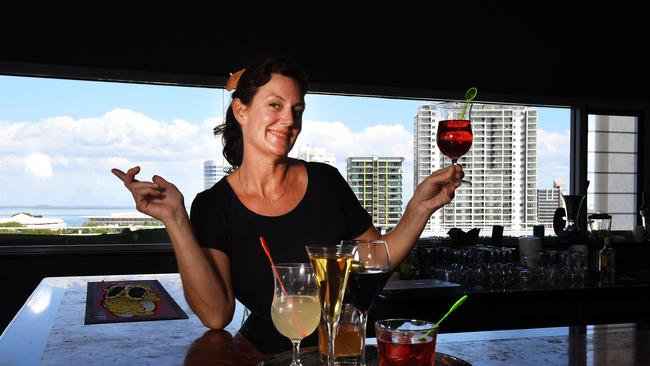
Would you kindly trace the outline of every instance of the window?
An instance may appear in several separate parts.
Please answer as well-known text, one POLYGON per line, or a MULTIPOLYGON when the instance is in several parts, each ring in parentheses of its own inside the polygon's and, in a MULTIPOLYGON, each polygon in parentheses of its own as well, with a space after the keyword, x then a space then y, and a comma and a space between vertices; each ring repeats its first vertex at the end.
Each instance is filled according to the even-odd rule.
MULTIPOLYGON (((160 222, 136 214, 131 196, 110 172, 111 167, 126 169, 137 164, 142 167, 141 180, 158 174, 175 183, 184 194, 188 206, 196 194, 220 179, 227 165, 221 156, 221 142, 212 136, 212 128, 219 123, 230 98, 222 89, 0 76, 0 181, 4 182, 0 196, 0 233, 23 232, 48 222, 54 227, 42 226, 39 232, 74 235, 120 231, 125 227, 136 229, 160 228, 160 222), (26 224, 18 228, 9 218, 22 212, 30 215, 14 218, 26 224)), ((432 217, 424 234, 445 236, 449 228, 456 226, 466 229, 481 226, 483 234, 489 234, 493 224, 505 225, 507 236, 532 232, 532 226, 539 223, 551 224, 547 214, 559 205, 559 195, 569 179, 569 109, 522 105, 483 104, 475 107, 474 132, 475 145, 460 161, 467 169, 467 178, 474 184, 462 187, 455 200, 463 206, 450 205, 432 217), (541 209, 540 196, 548 199, 541 209)), ((435 170, 450 164, 439 152, 435 140, 437 122, 432 101, 308 94, 301 137, 290 155, 307 160, 323 160, 336 166, 370 210, 374 207, 389 208, 391 219, 398 218, 418 183, 435 170), (381 205, 373 204, 381 196, 381 205)))
POLYGON ((590 183, 588 187, 587 204, 588 213, 602 212, 612 215, 612 230, 632 230, 636 224, 637 210, 637 171, 638 121, 637 117, 629 116, 598 114, 589 114, 588 119, 588 179, 590 183))

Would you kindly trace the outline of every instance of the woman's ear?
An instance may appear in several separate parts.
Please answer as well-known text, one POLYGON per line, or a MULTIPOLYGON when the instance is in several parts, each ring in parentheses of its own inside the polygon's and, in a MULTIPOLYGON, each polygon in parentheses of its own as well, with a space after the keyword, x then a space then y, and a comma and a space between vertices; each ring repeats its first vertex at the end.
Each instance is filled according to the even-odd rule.
POLYGON ((241 124, 245 123, 246 111, 247 107, 239 98, 235 98, 232 102, 232 106, 233 114, 237 121, 241 124))

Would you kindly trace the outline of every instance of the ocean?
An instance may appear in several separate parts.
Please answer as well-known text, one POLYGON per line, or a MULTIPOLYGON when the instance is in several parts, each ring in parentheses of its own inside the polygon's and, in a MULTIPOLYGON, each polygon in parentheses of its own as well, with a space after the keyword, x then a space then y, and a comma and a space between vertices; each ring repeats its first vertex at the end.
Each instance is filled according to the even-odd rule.
POLYGON ((0 219, 4 218, 8 218, 17 213, 24 212, 34 215, 39 215, 50 218, 59 218, 63 220, 68 227, 80 227, 85 221, 84 216, 99 215, 107 216, 115 213, 136 212, 135 207, 77 207, 55 206, 49 206, 40 205, 36 206, 0 206, 0 219))

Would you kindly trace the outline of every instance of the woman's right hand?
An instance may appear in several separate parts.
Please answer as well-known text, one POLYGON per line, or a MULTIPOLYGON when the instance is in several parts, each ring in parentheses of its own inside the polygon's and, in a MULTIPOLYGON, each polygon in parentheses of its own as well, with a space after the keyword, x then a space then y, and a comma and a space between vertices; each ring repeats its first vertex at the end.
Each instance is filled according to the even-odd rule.
POLYGON ((151 183, 134 179, 141 169, 137 166, 130 169, 125 173, 117 168, 111 170, 124 184, 134 197, 137 210, 162 221, 171 240, 183 285, 183 291, 189 305, 204 325, 213 329, 222 329, 231 322, 235 304, 230 273, 230 263, 228 255, 219 250, 210 248, 202 248, 198 242, 193 232, 190 220, 185 209, 183 196, 176 186, 159 176, 153 176, 151 183))
POLYGON ((171 220, 183 214, 184 208, 184 197, 175 185, 156 175, 152 177, 152 182, 139 181, 134 178, 140 171, 140 167, 136 166, 125 172, 115 168, 111 170, 124 184, 134 197, 137 210, 161 221, 166 224, 171 220))

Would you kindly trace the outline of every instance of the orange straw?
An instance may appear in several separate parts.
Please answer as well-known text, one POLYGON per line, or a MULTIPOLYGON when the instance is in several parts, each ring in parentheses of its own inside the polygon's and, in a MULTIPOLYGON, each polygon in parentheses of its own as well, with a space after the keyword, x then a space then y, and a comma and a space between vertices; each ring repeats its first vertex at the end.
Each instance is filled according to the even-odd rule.
POLYGON ((267 256, 270 262, 273 271, 278 281, 285 296, 289 296, 281 280, 278 272, 273 261, 269 250, 265 240, 261 235, 259 239, 263 249, 267 256))

